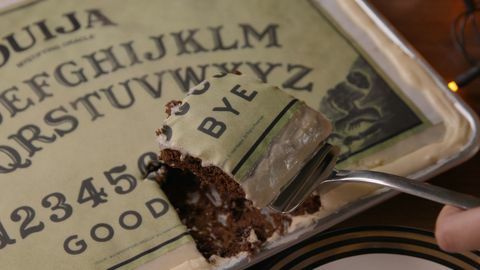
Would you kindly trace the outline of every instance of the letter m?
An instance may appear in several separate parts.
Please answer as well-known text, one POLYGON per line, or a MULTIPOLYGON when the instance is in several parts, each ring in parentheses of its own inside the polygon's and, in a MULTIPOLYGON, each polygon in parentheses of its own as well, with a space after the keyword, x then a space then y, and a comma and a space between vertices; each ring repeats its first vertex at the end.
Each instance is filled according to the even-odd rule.
POLYGON ((267 38, 267 43, 266 48, 275 47, 282 47, 278 42, 277 33, 278 24, 270 24, 265 28, 263 32, 256 31, 251 25, 247 24, 239 24, 243 31, 244 42, 245 42, 242 48, 253 48, 250 38, 251 37, 259 41, 264 40, 262 39, 267 38))

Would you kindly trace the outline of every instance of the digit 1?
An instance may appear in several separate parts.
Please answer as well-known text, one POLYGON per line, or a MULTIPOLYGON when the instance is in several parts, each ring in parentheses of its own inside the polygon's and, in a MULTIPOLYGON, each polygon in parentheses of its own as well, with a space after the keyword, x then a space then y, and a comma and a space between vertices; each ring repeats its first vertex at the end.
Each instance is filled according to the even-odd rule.
POLYGON ((15 239, 11 239, 7 232, 6 231, 2 223, 0 221, 0 250, 7 246, 8 245, 15 244, 16 242, 16 240, 15 239))

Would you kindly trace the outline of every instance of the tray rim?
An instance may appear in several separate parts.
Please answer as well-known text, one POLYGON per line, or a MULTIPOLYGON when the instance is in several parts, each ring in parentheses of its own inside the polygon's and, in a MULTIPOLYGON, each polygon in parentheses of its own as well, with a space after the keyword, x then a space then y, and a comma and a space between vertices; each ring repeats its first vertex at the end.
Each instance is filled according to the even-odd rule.
MULTIPOLYGON (((465 143, 463 148, 457 153, 446 158, 440 163, 436 163, 412 174, 408 177, 421 181, 425 181, 450 169, 466 161, 475 155, 480 150, 480 119, 469 105, 456 94, 449 90, 446 83, 440 76, 412 45, 400 34, 386 18, 375 9, 368 0, 354 0, 355 3, 371 18, 375 25, 381 29, 387 36, 391 40, 403 51, 408 55, 416 60, 420 66, 426 70, 428 74, 453 105, 460 115, 466 119, 470 127, 470 133, 469 140, 465 143)), ((231 267, 226 269, 244 269, 253 265, 279 252, 322 232, 335 225, 399 194, 399 192, 382 188, 373 193, 341 207, 333 213, 320 219, 315 223, 322 222, 322 227, 303 233, 298 237, 289 241, 259 253, 248 260, 242 260, 231 267)), ((306 0, 315 4, 320 4, 320 2, 330 0, 306 0)))

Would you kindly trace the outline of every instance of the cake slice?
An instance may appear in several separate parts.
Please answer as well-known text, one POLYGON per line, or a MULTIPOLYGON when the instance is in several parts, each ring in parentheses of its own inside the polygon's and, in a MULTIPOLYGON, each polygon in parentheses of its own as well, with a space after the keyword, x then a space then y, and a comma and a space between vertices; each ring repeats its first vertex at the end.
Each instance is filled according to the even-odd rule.
POLYGON ((167 110, 169 114, 158 134, 158 140, 161 150, 160 159, 173 167, 184 167, 208 182, 220 181, 224 188, 220 192, 235 191, 237 183, 241 185, 247 199, 251 200, 256 207, 261 208, 266 207, 278 194, 281 189, 290 182, 303 166, 321 146, 331 131, 331 124, 322 114, 310 108, 304 103, 294 98, 278 88, 261 82, 256 79, 236 74, 222 74, 202 83, 191 90, 184 100, 169 102, 167 110))
POLYGON ((288 215, 269 212, 267 206, 292 179, 302 167, 323 144, 331 130, 330 122, 320 114, 278 88, 264 83, 256 79, 238 74, 221 74, 203 82, 189 91, 188 95, 181 101, 173 101, 167 104, 167 118, 157 133, 161 151, 158 159, 168 166, 162 182, 162 187, 197 243, 197 247, 207 259, 214 255, 222 257, 230 257, 242 252, 253 252, 272 236, 285 233, 290 225, 292 216, 316 212, 321 207, 318 196, 313 195, 293 213, 288 215))

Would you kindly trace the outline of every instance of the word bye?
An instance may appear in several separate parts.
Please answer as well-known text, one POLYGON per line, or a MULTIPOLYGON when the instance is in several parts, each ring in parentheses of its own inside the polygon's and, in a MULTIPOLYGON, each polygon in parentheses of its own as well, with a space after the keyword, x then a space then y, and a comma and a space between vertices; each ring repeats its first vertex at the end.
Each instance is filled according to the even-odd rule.
MULTIPOLYGON (((225 122, 220 121, 215 118, 211 116, 207 116, 209 117, 204 118, 200 125, 199 125, 197 129, 202 132, 217 139, 221 137, 223 133, 227 130, 227 126, 225 122)), ((250 91, 243 89, 240 85, 236 84, 230 91, 233 95, 246 101, 251 102, 256 96, 258 92, 254 90, 250 91)), ((223 106, 213 107, 212 111, 216 112, 220 112, 231 113, 235 115, 239 115, 240 113, 237 109, 233 108, 233 107, 227 97, 222 97, 221 102, 222 100, 223 106)))

